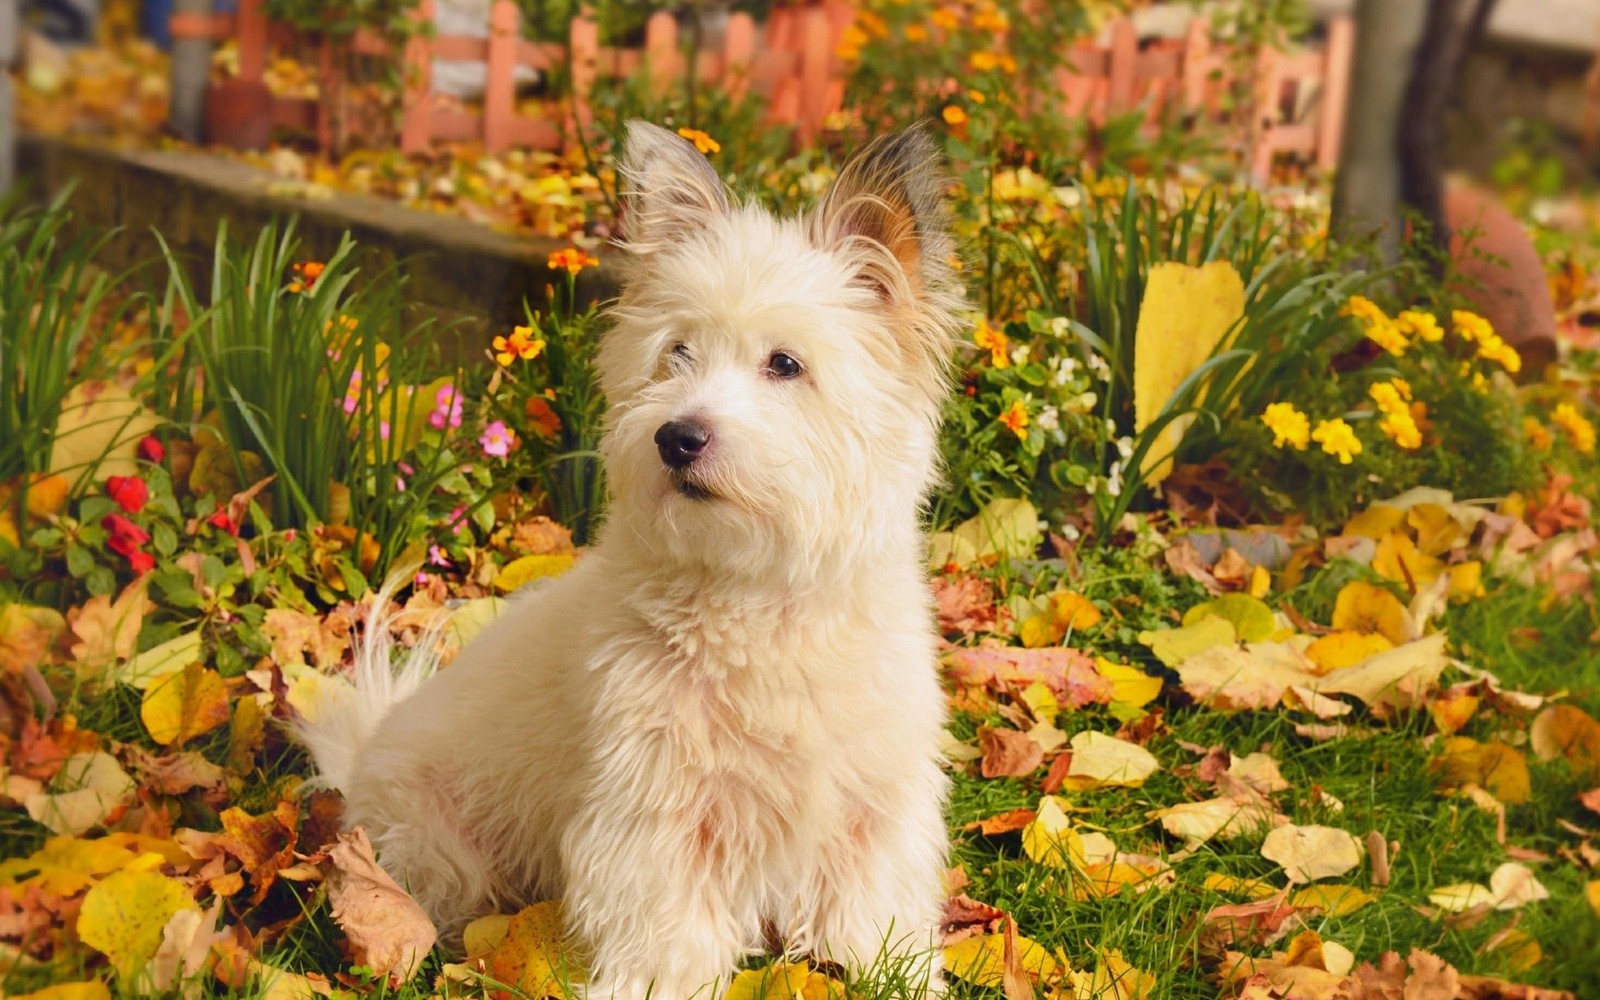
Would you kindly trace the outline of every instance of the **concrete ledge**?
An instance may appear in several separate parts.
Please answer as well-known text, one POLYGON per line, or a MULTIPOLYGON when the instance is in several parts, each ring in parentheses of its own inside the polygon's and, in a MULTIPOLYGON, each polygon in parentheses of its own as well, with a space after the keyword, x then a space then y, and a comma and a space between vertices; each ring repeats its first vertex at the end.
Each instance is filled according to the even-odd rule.
MULTIPOLYGON (((546 289, 555 275, 545 266, 548 254, 567 245, 564 241, 507 235, 461 218, 416 211, 376 197, 350 194, 324 200, 298 199, 267 191, 272 178, 263 171, 221 156, 185 151, 114 150, 26 132, 18 140, 19 179, 33 198, 43 200, 76 183, 70 203, 80 223, 101 230, 120 229, 108 246, 102 264, 116 270, 157 259, 161 250, 151 230, 158 231, 190 264, 199 288, 207 287, 218 224, 227 219, 231 238, 248 240, 269 221, 298 217, 297 231, 308 260, 331 256, 346 231, 383 266, 398 262, 406 279, 407 303, 446 322, 460 322, 451 337, 461 348, 446 353, 464 358, 480 355, 487 335, 524 321, 524 298, 537 309, 544 305, 546 289)), ((615 294, 615 269, 603 266, 583 272, 578 287, 580 300, 593 301, 615 294)))

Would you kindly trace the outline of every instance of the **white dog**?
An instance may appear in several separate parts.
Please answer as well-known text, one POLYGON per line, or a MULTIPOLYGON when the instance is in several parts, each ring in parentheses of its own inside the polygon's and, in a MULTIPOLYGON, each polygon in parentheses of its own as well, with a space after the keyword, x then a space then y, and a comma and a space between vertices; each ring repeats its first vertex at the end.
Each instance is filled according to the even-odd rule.
POLYGON ((603 450, 612 498, 600 540, 570 573, 519 597, 444 671, 415 656, 395 674, 380 643, 360 654, 355 687, 324 705, 302 734, 325 781, 345 793, 349 822, 368 828, 384 865, 450 932, 475 916, 555 897, 588 966, 589 998, 684 1000, 726 976, 775 929, 788 950, 863 968, 887 954, 935 989, 947 846, 939 749, 945 715, 918 508, 936 475, 937 433, 958 294, 954 293, 937 151, 919 129, 879 138, 848 163, 816 212, 793 220, 733 202, 709 163, 680 137, 636 122, 627 133, 625 243, 635 263, 598 356, 610 419, 603 450))

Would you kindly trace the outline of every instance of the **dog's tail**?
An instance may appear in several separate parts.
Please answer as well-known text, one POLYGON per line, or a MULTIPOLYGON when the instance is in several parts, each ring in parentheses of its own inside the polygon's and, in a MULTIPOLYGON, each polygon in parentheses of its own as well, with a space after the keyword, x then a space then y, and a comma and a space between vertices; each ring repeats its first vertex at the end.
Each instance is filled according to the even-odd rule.
POLYGON ((310 752, 316 769, 315 785, 347 790, 358 754, 375 733, 379 724, 392 708, 413 694, 439 667, 443 618, 430 626, 396 665, 394 657, 393 627, 400 614, 392 601, 396 591, 411 577, 411 572, 396 572, 376 594, 365 621, 361 636, 353 643, 354 663, 348 683, 338 678, 326 678, 309 710, 289 726, 292 737, 310 752))

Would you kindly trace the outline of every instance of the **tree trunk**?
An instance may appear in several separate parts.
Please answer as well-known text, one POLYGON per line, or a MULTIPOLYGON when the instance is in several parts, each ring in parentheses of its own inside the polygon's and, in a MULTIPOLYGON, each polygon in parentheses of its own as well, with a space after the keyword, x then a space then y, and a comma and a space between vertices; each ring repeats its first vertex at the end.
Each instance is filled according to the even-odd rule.
MULTIPOLYGON (((212 41, 205 38, 175 38, 172 43, 169 118, 170 127, 176 135, 188 141, 197 143, 203 140, 203 108, 211 70, 212 41)), ((173 13, 209 17, 213 11, 213 0, 174 0, 173 13)))
POLYGON ((1400 130, 1402 109, 1414 59, 1423 41, 1429 0, 1358 0, 1356 8, 1356 37, 1350 101, 1347 110, 1341 160, 1335 187, 1331 233, 1338 239, 1373 240, 1378 263, 1391 263, 1398 259, 1403 223, 1401 204, 1402 180, 1396 138, 1400 130))
POLYGON ((1401 173, 1400 200, 1426 224, 1435 252, 1435 272, 1440 274, 1450 246, 1450 235, 1444 212, 1444 173, 1445 115, 1460 72, 1461 61, 1485 28, 1495 0, 1431 0, 1424 36, 1425 46, 1418 53, 1404 99, 1397 139, 1401 173))
POLYGON ((1445 116, 1464 55, 1482 34, 1495 0, 1357 0, 1357 33, 1351 99, 1347 110, 1343 151, 1334 197, 1331 231, 1338 239, 1372 239, 1376 265, 1398 261, 1408 210, 1427 224, 1441 264, 1450 242, 1443 210, 1443 156, 1445 116))

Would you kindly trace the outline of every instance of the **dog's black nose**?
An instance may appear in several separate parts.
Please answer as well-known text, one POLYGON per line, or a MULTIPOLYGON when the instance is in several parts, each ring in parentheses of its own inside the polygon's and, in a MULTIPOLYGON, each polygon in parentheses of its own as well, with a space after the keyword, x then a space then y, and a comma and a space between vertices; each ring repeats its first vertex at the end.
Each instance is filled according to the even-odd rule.
POLYGON ((653 437, 663 462, 671 468, 680 469, 687 467, 701 455, 711 439, 710 430, 703 424, 694 420, 673 420, 662 425, 653 437))

